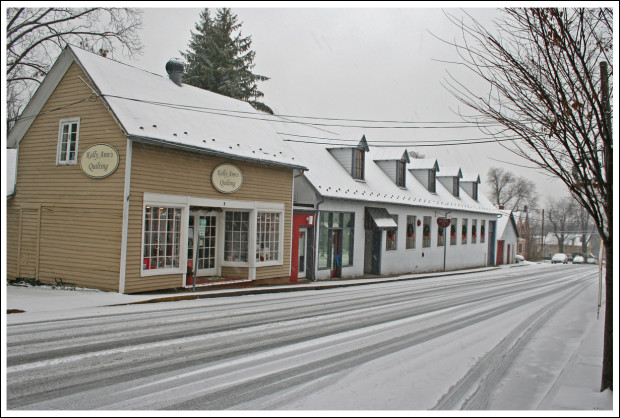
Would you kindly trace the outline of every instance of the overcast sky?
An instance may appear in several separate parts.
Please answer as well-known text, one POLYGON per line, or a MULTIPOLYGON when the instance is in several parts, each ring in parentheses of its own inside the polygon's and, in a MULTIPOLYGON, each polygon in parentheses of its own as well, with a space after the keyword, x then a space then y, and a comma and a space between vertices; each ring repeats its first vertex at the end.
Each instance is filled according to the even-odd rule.
MULTIPOLYGON (((265 96, 262 100, 278 114, 353 119, 432 122, 441 121, 460 122, 458 101, 444 88, 449 71, 469 86, 475 86, 476 80, 459 71, 459 67, 442 62, 456 59, 455 49, 436 38, 451 40, 459 33, 444 13, 460 14, 462 10, 412 7, 417 3, 400 3, 388 8, 348 8, 348 3, 339 4, 340 8, 329 7, 329 3, 305 3, 313 7, 300 8, 296 4, 284 3, 290 8, 276 8, 280 3, 258 3, 262 7, 250 8, 236 7, 232 2, 231 7, 242 24, 242 35, 252 37, 252 48, 256 53, 254 73, 267 76, 271 79, 258 85, 265 96)), ((143 54, 132 60, 124 59, 117 53, 114 58, 165 76, 165 62, 186 51, 201 9, 184 6, 172 9, 160 7, 144 9, 141 36, 144 47, 143 54)), ((483 193, 487 194, 486 175, 490 167, 499 166, 536 182, 540 205, 545 205, 548 194, 557 198, 569 195, 562 184, 536 171, 509 164, 532 165, 496 144, 409 148, 430 157, 436 158, 441 166, 459 166, 465 171, 475 172, 481 176, 483 193)), ((453 140, 483 137, 478 128, 448 129, 385 129, 357 128, 338 131, 353 138, 361 138, 363 133, 371 144, 375 140, 417 141, 430 139, 439 140, 453 140)), ((466 9, 479 21, 489 25, 497 14, 495 9, 478 7, 466 9)))

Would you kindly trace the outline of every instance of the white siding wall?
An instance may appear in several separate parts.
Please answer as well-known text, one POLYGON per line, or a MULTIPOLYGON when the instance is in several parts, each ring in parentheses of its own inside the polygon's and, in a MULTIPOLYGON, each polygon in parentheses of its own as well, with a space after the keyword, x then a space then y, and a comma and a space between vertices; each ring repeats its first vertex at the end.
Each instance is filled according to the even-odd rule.
POLYGON ((394 160, 386 160, 384 161, 377 161, 375 162, 388 177, 395 183, 396 183, 396 174, 397 162, 394 160))
MULTIPOLYGON (((320 211, 347 212, 355 212, 355 225, 353 266, 342 268, 342 277, 355 277, 364 275, 364 247, 365 241, 364 218, 366 206, 385 207, 391 215, 398 215, 397 249, 392 251, 385 251, 386 232, 382 232, 381 257, 381 274, 386 275, 392 275, 438 271, 443 271, 444 265, 444 246, 437 247, 437 239, 438 229, 436 218, 445 216, 445 210, 440 210, 400 206, 396 205, 385 205, 344 201, 327 200, 319 206, 320 211), (416 239, 415 249, 406 249, 407 215, 416 216, 421 222, 424 216, 432 217, 431 228, 431 247, 422 248, 422 236, 423 226, 416 227, 415 233, 416 239)), ((461 212, 453 211, 448 214, 448 218, 458 218, 456 245, 450 245, 449 233, 450 229, 446 229, 446 269, 451 270, 467 268, 483 267, 487 265, 488 255, 488 233, 483 244, 479 233, 475 244, 471 244, 471 231, 472 219, 478 219, 478 232, 484 219, 488 229, 489 222, 496 219, 495 215, 488 215, 469 212, 461 212), (468 240, 466 244, 461 243, 462 218, 468 219, 468 240)), ((330 278, 330 269, 316 271, 316 278, 320 280, 330 278)), ((318 248, 314 258, 318 261, 318 248)), ((317 220, 317 228, 321 220, 317 220)))

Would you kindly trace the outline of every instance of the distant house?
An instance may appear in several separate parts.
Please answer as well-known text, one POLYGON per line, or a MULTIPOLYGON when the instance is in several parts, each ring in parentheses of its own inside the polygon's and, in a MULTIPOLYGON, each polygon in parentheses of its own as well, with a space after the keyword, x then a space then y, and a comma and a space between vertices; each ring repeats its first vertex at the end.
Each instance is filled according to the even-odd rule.
POLYGON ((288 281, 290 276, 293 179, 305 170, 276 132, 249 104, 181 83, 182 64, 172 60, 166 65, 170 78, 134 68, 72 46, 66 46, 7 138, 9 147, 17 150, 15 190, 7 202, 7 277, 34 277, 49 284, 59 279, 66 283, 124 293, 131 293, 189 286, 226 278, 267 282, 288 281))
POLYGON ((496 259, 496 265, 509 264, 515 263, 515 256, 517 253, 517 246, 519 238, 519 231, 513 215, 513 211, 499 210, 501 215, 497 222, 497 236, 496 259))

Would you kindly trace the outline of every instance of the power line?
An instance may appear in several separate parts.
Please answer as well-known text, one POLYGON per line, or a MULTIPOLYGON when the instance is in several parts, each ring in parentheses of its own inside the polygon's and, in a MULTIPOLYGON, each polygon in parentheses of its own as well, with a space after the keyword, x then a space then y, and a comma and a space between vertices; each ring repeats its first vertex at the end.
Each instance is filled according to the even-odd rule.
MULTIPOLYGON (((484 140, 467 142, 453 143, 436 143, 430 144, 408 143, 404 143, 396 145, 376 144, 371 144, 374 146, 379 148, 384 147, 425 147, 448 146, 468 145, 479 144, 500 142, 507 141, 513 141, 516 139, 495 139, 491 140, 484 140)), ((309 144, 326 145, 351 146, 350 143, 319 142, 313 141, 307 141, 291 139, 283 139, 283 141, 288 142, 293 142, 309 144)))
MULTIPOLYGON (((479 137, 475 138, 447 139, 440 140, 438 139, 414 140, 369 140, 367 141, 369 145, 384 144, 391 144, 394 146, 400 146, 411 145, 418 146, 423 143, 436 144, 465 143, 468 141, 496 141, 499 139, 493 139, 486 137, 479 137)), ((359 143, 359 139, 336 138, 332 137, 321 137, 280 132, 276 132, 280 135, 322 140, 346 142, 359 143)), ((519 136, 515 135, 513 136, 507 136, 499 140, 503 141, 519 139, 519 136)), ((321 143, 323 142, 302 141, 306 143, 321 143)), ((294 140, 287 140, 292 142, 294 140)))
POLYGON ((281 120, 269 118, 263 118, 248 116, 240 116, 235 114, 248 115, 255 115, 255 112, 221 109, 208 107, 187 105, 145 100, 115 95, 102 94, 102 96, 132 101, 178 109, 218 115, 267 121, 279 123, 290 123, 315 126, 344 127, 349 128, 384 129, 457 129, 474 128, 494 126, 500 126, 502 125, 491 123, 481 123, 461 121, 457 122, 444 121, 440 122, 408 121, 386 121, 362 119, 325 118, 293 115, 273 115, 274 118, 303 118, 307 119, 358 122, 376 123, 429 124, 452 124, 452 126, 382 126, 360 125, 353 125, 322 123, 296 121, 292 120, 281 120))

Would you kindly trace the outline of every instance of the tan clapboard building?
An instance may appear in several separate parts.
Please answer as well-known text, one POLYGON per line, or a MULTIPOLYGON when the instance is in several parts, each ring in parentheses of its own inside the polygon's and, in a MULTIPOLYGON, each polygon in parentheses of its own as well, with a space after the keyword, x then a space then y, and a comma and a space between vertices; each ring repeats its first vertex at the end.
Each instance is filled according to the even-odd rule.
POLYGON ((153 74, 68 45, 61 54, 8 137, 8 147, 17 149, 15 186, 7 201, 7 278, 35 278, 45 283, 59 282, 125 293, 217 283, 226 278, 261 282, 290 279, 290 242, 294 177, 304 170, 276 133, 249 104, 181 83, 182 64, 171 59, 166 65, 170 77, 153 74))

